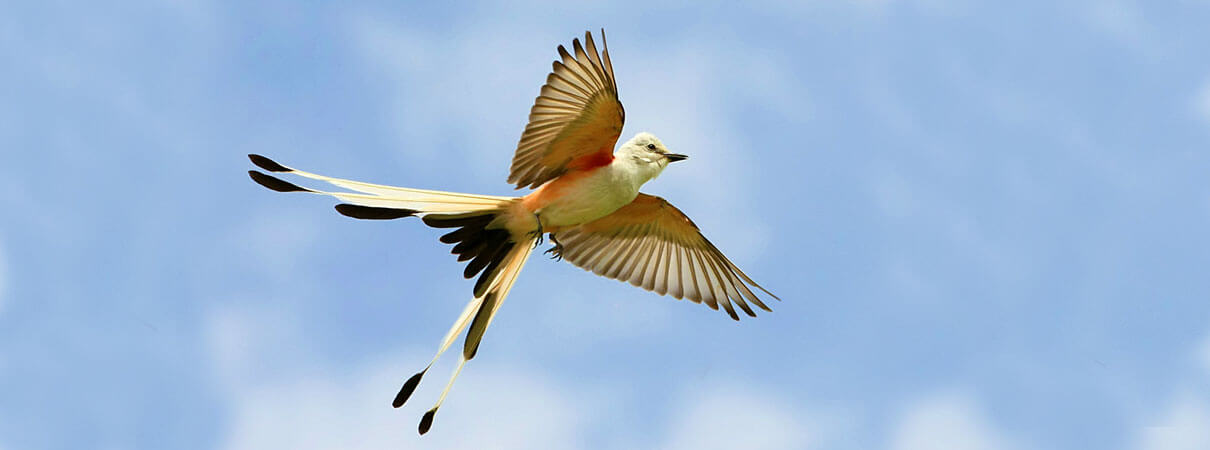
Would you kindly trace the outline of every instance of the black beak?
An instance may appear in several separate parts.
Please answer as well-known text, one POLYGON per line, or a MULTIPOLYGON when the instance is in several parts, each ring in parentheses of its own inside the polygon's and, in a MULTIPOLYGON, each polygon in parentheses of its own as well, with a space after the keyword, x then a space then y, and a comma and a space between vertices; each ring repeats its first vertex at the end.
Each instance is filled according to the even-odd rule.
POLYGON ((670 162, 674 162, 684 160, 688 158, 688 155, 669 153, 664 154, 670 162))

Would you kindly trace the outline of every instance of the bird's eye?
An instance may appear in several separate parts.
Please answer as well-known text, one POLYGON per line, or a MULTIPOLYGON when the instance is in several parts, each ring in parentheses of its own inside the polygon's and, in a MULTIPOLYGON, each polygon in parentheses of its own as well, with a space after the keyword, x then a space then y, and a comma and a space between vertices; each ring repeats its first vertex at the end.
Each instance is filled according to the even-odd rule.
POLYGON ((656 148, 657 147, 653 144, 647 144, 647 149, 651 150, 655 150, 656 148))

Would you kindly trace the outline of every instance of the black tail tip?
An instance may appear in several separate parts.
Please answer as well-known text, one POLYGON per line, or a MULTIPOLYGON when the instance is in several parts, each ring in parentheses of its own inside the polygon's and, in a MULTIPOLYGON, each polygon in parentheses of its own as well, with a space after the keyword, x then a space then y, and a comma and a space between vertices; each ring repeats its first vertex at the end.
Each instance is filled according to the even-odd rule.
POLYGON ((397 208, 372 207, 350 204, 339 204, 334 207, 341 214, 353 218, 371 220, 389 220, 407 217, 415 215, 418 211, 410 209, 397 208))
POLYGON ((311 192, 309 190, 269 175, 253 170, 248 171, 252 180, 264 187, 279 192, 311 192))
POLYGON ((249 154, 248 156, 252 163, 265 170, 272 172, 289 172, 289 169, 264 156, 253 154, 249 154))
POLYGON ((464 346, 464 358, 468 361, 472 359, 477 355, 477 351, 479 347, 480 342, 476 342, 472 345, 468 345, 464 346))
POLYGON ((410 397, 418 385, 422 377, 427 370, 427 368, 415 374, 406 381, 392 403, 393 408, 400 408, 410 397))
POLYGON ((428 432, 432 425, 436 409, 426 411, 419 424, 418 430, 420 435, 424 435, 428 432))

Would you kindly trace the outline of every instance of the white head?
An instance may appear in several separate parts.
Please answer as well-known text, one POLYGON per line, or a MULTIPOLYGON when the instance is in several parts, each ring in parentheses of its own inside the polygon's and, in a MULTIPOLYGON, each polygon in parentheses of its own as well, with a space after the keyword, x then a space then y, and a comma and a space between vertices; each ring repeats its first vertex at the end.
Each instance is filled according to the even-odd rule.
POLYGON ((616 158, 622 158, 624 162, 632 163, 645 182, 658 176, 669 163, 686 159, 686 155, 670 153, 661 141, 651 133, 641 132, 621 146, 616 153, 616 158))

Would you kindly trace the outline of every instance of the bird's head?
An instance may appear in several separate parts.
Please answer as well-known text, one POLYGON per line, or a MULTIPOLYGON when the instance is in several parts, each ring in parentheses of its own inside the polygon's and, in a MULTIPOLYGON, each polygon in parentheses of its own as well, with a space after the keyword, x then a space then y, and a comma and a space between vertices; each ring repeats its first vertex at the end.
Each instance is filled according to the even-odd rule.
POLYGON ((648 179, 657 177, 669 163, 688 159, 686 155, 669 152, 662 142, 655 136, 646 132, 640 132, 620 147, 618 156, 632 161, 644 172, 650 172, 648 179))

